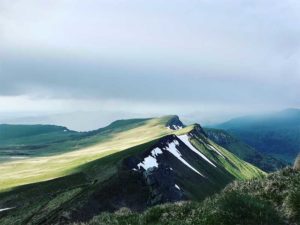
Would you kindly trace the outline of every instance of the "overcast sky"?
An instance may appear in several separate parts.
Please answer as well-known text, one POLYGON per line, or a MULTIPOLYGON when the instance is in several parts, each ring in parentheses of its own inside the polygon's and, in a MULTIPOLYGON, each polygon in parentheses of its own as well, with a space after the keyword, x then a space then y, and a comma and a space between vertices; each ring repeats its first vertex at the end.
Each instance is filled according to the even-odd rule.
POLYGON ((240 0, 159 0, 43 0, 0 0, 0 123, 8 122, 21 123, 52 123, 65 125, 73 129, 82 130, 93 129, 106 124, 117 118, 146 117, 168 114, 178 114, 188 122, 196 121, 206 124, 228 119, 234 116, 300 106, 300 2, 296 0, 248 0, 240 0))

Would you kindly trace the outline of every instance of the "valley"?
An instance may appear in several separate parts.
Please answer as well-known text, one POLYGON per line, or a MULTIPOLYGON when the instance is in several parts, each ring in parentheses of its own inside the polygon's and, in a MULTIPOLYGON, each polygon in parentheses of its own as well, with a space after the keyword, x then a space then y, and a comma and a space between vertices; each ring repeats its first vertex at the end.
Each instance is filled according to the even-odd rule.
POLYGON ((233 135, 255 149, 260 152, 274 157, 292 164, 299 151, 300 141, 300 110, 295 108, 296 109, 288 109, 278 112, 259 115, 252 115, 233 119, 224 123, 212 127, 222 129, 233 135))

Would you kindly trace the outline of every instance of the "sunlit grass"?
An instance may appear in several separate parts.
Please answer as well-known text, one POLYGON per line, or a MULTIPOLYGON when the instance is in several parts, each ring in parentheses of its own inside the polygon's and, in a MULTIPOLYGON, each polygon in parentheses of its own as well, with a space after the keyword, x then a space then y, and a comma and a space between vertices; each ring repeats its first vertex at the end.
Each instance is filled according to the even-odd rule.
MULTIPOLYGON (((53 156, 41 157, 37 157, 0 164, 0 169, 1 173, 0 180, 0 191, 24 184, 33 183, 47 180, 67 175, 78 171, 78 167, 84 164, 109 155, 150 141, 157 138, 173 133, 175 131, 165 128, 165 122, 168 121, 169 117, 163 117, 158 119, 152 119, 140 126, 124 131, 111 134, 111 137, 104 140, 100 138, 100 141, 95 143, 88 147, 73 151, 53 156)), ((192 128, 186 128, 179 132, 191 129, 192 128)))

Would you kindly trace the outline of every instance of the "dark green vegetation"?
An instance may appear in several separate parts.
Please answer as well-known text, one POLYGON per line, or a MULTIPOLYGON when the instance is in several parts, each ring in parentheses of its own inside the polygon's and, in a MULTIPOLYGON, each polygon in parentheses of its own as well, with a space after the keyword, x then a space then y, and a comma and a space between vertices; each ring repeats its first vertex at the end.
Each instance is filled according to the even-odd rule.
POLYGON ((42 155, 52 154, 56 153, 60 151, 64 151, 68 146, 67 142, 78 139, 80 137, 80 133, 75 132, 71 131, 64 127, 49 125, 0 125, 0 161, 5 161, 16 158, 21 157, 35 156, 42 155))
POLYGON ((129 224, 144 225, 150 225, 154 224, 163 225, 175 225, 179 224, 186 225, 259 225, 300 225, 300 172, 287 168, 269 175, 266 178, 235 182, 226 187, 221 193, 208 198, 201 202, 185 202, 161 205, 153 207, 140 214, 132 212, 125 208, 118 211, 113 214, 109 213, 104 213, 95 217, 87 223, 79 223, 77 224, 100 225, 125 225, 129 224))
POLYGON ((289 109, 278 113, 262 116, 253 116, 243 117, 231 120, 225 123, 221 124, 216 127, 227 131, 240 139, 257 150, 263 153, 269 154, 273 156, 292 163, 296 157, 300 150, 299 148, 300 144, 300 109, 289 109))
MULTIPOLYGON (((66 143, 62 141, 62 145, 74 146, 69 143, 72 143, 96 143, 89 147, 74 151, 68 150, 63 151, 56 155, 47 155, 43 157, 35 156, 25 160, 14 161, 0 164, 1 171, 7 176, 0 178, 0 210, 10 208, 4 211, 0 211, 0 224, 64 224, 76 221, 89 221, 92 217, 105 211, 112 212, 120 210, 125 207, 135 212, 140 212, 151 206, 167 202, 172 202, 184 200, 200 200, 219 191, 235 179, 244 180, 265 175, 262 171, 237 157, 233 154, 208 139, 199 124, 176 130, 168 129, 167 126, 179 127, 178 117, 171 116, 155 119, 118 121, 105 128, 86 133, 74 133, 80 137, 72 139, 74 136, 66 138, 66 143), (151 164, 146 159, 150 159, 151 164)), ((39 134, 34 133, 26 140, 36 143, 35 139, 39 134)), ((62 130, 43 133, 49 137, 53 134, 62 130)), ((23 137, 18 134, 18 139, 23 137)), ((62 131, 67 133, 72 131, 62 131)))
POLYGON ((256 166, 264 171, 269 172, 273 172, 285 167, 287 164, 286 162, 266 154, 260 152, 255 149, 227 132, 223 130, 218 129, 206 128, 205 132, 211 140, 228 150, 240 158, 256 166))
MULTIPOLYGON (((140 190, 130 190, 131 186, 125 186, 125 190, 117 183, 118 179, 118 175, 117 171, 120 166, 120 160, 129 156, 147 146, 142 146, 109 156, 84 165, 79 173, 47 181, 18 187, 11 191, 0 193, 0 208, 14 208, 0 214, 0 224, 48 224, 57 223, 64 224, 72 219, 86 219, 98 212, 100 209, 93 211, 95 205, 88 205, 89 208, 82 209, 85 204, 92 200, 98 195, 102 193, 104 194, 101 199, 102 206, 109 211, 109 201, 116 193, 112 189, 118 188, 119 193, 129 198, 134 201, 133 194, 142 199, 146 198, 140 190), (131 193, 126 193, 126 189, 131 191, 131 193), (112 190, 107 190, 108 186, 112 190)), ((124 179, 129 177, 124 175, 124 179)), ((129 179, 125 181, 131 183, 129 179)))

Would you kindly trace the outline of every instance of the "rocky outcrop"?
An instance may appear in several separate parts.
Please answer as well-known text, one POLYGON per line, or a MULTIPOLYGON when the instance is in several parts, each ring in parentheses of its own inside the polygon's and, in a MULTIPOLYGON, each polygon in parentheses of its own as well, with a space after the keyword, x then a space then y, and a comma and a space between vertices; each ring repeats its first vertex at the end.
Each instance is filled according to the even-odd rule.
POLYGON ((150 193, 148 200, 148 205, 152 206, 153 205, 169 202, 174 202, 187 199, 184 196, 184 191, 176 183, 175 172, 168 162, 167 157, 163 154, 167 154, 165 150, 161 150, 161 153, 153 151, 153 149, 164 149, 170 143, 174 141, 180 141, 174 135, 170 135, 161 139, 156 145, 142 153, 140 156, 133 156, 128 158, 123 161, 123 163, 126 168, 134 173, 141 174, 143 178, 149 189, 150 193), (150 157, 153 160, 155 160, 155 162, 152 166, 148 168, 145 158, 146 159, 150 157))
POLYGON ((199 137, 203 137, 207 138, 207 135, 204 130, 201 126, 200 124, 195 124, 193 130, 189 133, 193 136, 194 135, 199 137))
POLYGON ((176 130, 180 129, 185 127, 185 126, 180 120, 178 116, 172 116, 170 120, 166 123, 166 127, 170 128, 168 129, 176 130))
POLYGON ((150 196, 148 202, 149 205, 154 205, 167 202, 174 202, 179 201, 184 199, 184 196, 182 190, 176 185, 175 180, 175 175, 171 168, 166 165, 161 164, 158 168, 152 168, 145 171, 143 173, 145 180, 148 185, 149 186, 151 195, 150 196))

